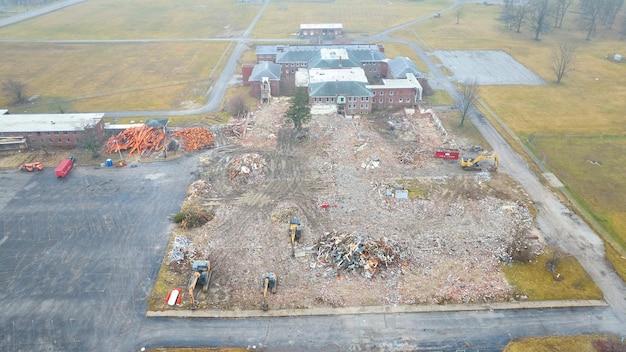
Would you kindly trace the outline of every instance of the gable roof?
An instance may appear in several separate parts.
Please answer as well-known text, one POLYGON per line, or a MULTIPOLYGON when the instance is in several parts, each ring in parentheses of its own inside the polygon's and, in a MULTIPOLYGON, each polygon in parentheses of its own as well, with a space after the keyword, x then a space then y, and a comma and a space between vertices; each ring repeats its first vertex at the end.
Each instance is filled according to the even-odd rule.
POLYGON ((423 74, 419 70, 413 61, 407 57, 398 57, 393 59, 388 60, 388 66, 391 77, 397 79, 406 78, 408 73, 412 73, 415 77, 420 78, 424 78, 423 74))
POLYGON ((279 80, 281 73, 281 65, 273 63, 269 61, 264 61, 254 66, 248 81, 261 81, 266 76, 269 80, 279 80))

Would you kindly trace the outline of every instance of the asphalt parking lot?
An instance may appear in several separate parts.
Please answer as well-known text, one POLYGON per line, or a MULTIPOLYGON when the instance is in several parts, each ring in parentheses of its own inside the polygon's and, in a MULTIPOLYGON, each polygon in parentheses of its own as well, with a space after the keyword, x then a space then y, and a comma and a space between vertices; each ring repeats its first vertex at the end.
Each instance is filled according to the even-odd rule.
POLYGON ((97 168, 79 165, 64 179, 56 179, 52 167, 39 172, 27 173, 16 170, 0 170, 0 180, 3 190, 0 196, 0 283, 1 316, 0 323, 0 351, 121 351, 133 345, 146 310, 146 299, 152 286, 168 243, 171 227, 168 216, 178 211, 189 184, 196 175, 197 156, 159 163, 141 164, 135 168, 97 168))

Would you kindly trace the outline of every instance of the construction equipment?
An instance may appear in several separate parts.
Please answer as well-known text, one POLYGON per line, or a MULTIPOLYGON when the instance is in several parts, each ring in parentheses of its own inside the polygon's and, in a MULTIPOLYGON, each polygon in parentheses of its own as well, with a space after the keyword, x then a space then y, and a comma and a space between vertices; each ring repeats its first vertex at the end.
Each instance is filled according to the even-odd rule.
POLYGON ((43 167, 41 162, 35 162, 33 163, 29 163, 21 164, 19 168, 20 170, 30 172, 36 171, 40 171, 44 168, 43 167))
POLYGON ((301 223, 300 219, 296 218, 292 218, 290 221, 290 225, 289 228, 291 241, 292 249, 292 257, 295 257, 295 242, 298 241, 299 243, 301 236, 302 232, 301 227, 301 223))
POLYGON ((190 297, 191 308, 194 309, 197 307, 197 301, 195 297, 195 289, 197 285, 202 285, 202 292, 206 293, 210 282, 211 274, 210 262, 208 261, 197 260, 193 262, 192 268, 192 272, 189 279, 188 290, 190 297))
POLYGON ((460 159, 460 164, 463 169, 468 170, 479 170, 483 169, 481 161, 486 160, 494 160, 491 166, 486 169, 495 170, 498 168, 498 156, 494 154, 492 155, 480 155, 474 158, 468 157, 464 157, 460 159))
POLYGON ((275 294, 277 289, 278 281, 276 274, 272 273, 265 273, 262 280, 263 286, 263 306, 262 306, 264 311, 267 311, 269 307, 267 301, 267 294, 268 290, 273 294, 275 294))

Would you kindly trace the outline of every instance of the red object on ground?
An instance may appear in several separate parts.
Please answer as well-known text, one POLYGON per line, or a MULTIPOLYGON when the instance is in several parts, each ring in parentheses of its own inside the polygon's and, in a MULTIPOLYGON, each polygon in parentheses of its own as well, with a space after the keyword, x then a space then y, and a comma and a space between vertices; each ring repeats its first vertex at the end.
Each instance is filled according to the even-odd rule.
POLYGON ((459 151, 458 149, 454 149, 438 148, 435 152, 435 158, 454 159, 456 159, 455 160, 459 158, 459 151))
POLYGON ((180 305, 180 304, 182 300, 182 289, 180 288, 173 288, 168 294, 166 300, 168 304, 168 305, 172 306, 176 304, 176 305, 180 305))
POLYGON ((73 157, 71 158, 67 158, 62 160, 58 165, 55 170, 55 173, 57 177, 61 178, 67 176, 67 175, 72 168, 74 164, 74 160, 73 157))
POLYGON ((328 209, 330 206, 330 204, 321 204, 319 207, 322 209, 328 209))

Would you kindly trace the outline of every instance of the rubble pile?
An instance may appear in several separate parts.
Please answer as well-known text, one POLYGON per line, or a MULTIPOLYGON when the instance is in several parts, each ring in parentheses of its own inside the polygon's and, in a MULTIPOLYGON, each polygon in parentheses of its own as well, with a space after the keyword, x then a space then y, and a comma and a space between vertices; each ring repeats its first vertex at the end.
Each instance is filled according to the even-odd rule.
POLYGON ((213 144, 214 140, 213 133, 209 130, 205 128, 199 127, 192 127, 179 130, 170 134, 174 137, 180 140, 183 148, 187 151, 194 151, 203 148, 209 147, 213 144))
POLYGON ((174 262, 183 260, 186 258, 191 258, 191 259, 195 257, 195 249, 191 241, 185 236, 181 235, 177 235, 174 240, 172 245, 172 249, 168 253, 168 264, 174 262))
POLYGON ((229 180, 235 183, 242 184, 248 184, 261 183, 265 177, 267 165, 263 156, 257 153, 246 153, 235 158, 231 163, 229 171, 229 180))
POLYGON ((127 129, 107 139, 104 146, 104 152, 110 154, 119 152, 121 150, 128 150, 131 157, 134 153, 138 153, 142 155, 148 155, 152 152, 164 149, 165 135, 161 129, 156 129, 146 125, 140 125, 142 126, 132 127, 127 129))
POLYGON ((392 266, 401 267, 406 267, 405 263, 410 257, 406 244, 402 244, 384 237, 378 240, 374 240, 361 235, 335 232, 325 232, 317 244, 317 262, 325 265, 329 265, 334 268, 336 274, 340 270, 352 270, 360 272, 366 277, 370 278, 380 271, 392 266))

